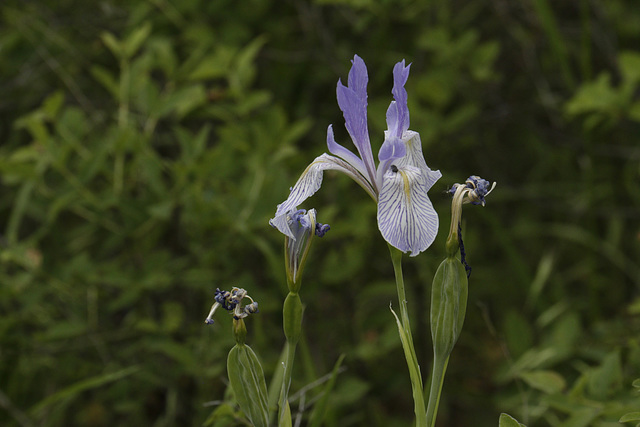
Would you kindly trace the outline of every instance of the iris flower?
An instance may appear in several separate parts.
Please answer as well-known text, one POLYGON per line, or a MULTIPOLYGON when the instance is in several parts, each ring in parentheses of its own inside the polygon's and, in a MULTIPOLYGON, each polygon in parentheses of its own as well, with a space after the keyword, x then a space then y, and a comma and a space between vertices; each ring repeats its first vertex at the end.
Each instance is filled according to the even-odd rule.
POLYGON ((410 65, 406 66, 404 60, 396 64, 393 70, 394 83, 392 93, 394 98, 386 113, 387 129, 384 133, 384 140, 378 154, 378 164, 374 161, 367 123, 367 92, 368 74, 364 61, 355 54, 346 87, 339 79, 337 86, 337 100, 345 120, 345 126, 357 150, 357 154, 341 145, 335 141, 332 125, 327 129, 327 143, 329 154, 325 153, 318 157, 305 169, 285 201, 278 205, 275 216, 270 223, 287 236, 294 238, 287 221, 287 214, 296 210, 301 203, 320 189, 324 170, 335 170, 345 173, 360 185, 377 204, 377 219, 379 230, 386 241, 403 252, 411 252, 411 256, 415 256, 429 247, 435 239, 438 229, 438 217, 428 196, 427 192, 441 176, 440 171, 432 171, 427 165, 423 156, 420 137, 417 132, 409 130, 409 111, 407 105, 407 93, 404 87, 409 75, 410 65))

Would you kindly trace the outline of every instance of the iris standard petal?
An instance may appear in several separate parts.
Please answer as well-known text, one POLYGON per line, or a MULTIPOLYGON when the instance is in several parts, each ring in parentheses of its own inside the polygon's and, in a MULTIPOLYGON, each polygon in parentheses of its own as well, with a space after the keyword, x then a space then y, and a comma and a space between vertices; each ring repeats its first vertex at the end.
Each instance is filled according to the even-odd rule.
POLYGON ((399 129, 398 125, 399 119, 399 113, 396 101, 392 101, 389 106, 386 113, 387 128, 387 132, 391 134, 394 138, 400 138, 402 133, 398 131, 399 129))
POLYGON ((405 166, 412 166, 418 168, 421 172, 422 179, 427 190, 429 190, 433 185, 442 175, 439 170, 434 171, 429 168, 426 163, 423 154, 420 137, 419 133, 412 131, 408 131, 404 133, 402 140, 406 148, 406 155, 400 159, 395 163, 398 168, 405 166))
MULTIPOLYGON (((393 130, 398 138, 402 138, 403 134, 408 130, 410 122, 410 117, 407 102, 407 93, 404 87, 408 78, 411 64, 405 67, 405 61, 403 60, 395 65, 393 70, 394 84, 392 91, 395 102, 395 123, 393 123, 393 130)), ((389 113, 388 111, 387 116, 388 129, 392 132, 392 126, 389 122, 389 113)))
POLYGON ((367 117, 367 100, 366 87, 368 79, 366 67, 361 59, 357 55, 354 59, 352 68, 349 74, 348 82, 349 86, 344 86, 339 79, 336 91, 338 104, 343 114, 345 121, 345 126, 359 154, 363 161, 367 172, 367 176, 373 184, 375 177, 375 165, 368 132, 367 117))
POLYGON ((332 125, 329 125, 327 132, 327 143, 328 149, 330 153, 341 158, 354 167, 361 174, 367 178, 367 173, 363 162, 360 158, 351 151, 336 142, 334 136, 332 125))
POLYGON ((410 252, 412 257, 427 249, 433 242, 438 232, 438 217, 427 194, 428 189, 423 178, 420 169, 409 165, 401 166, 391 165, 384 176, 382 188, 379 195, 377 219, 380 232, 387 242, 404 252, 410 252))
POLYGON ((368 72, 365 64, 363 60, 358 55, 354 55, 354 59, 352 61, 352 67, 350 70, 348 77, 348 85, 358 96, 363 98, 366 100, 367 96, 368 72))
POLYGON ((270 224, 284 234, 295 240, 295 237, 289 228, 286 216, 290 211, 294 211, 305 200, 317 192, 321 186, 323 178, 323 172, 326 170, 337 170, 346 174, 356 181, 360 185, 375 199, 375 193, 367 180, 351 165, 345 161, 337 157, 324 153, 313 161, 304 171, 292 189, 288 198, 282 203, 278 205, 274 218, 270 219, 270 224))
POLYGON ((385 139, 379 152, 378 157, 380 162, 377 169, 376 180, 378 189, 382 187, 383 175, 388 169, 390 165, 406 155, 406 147, 403 141, 395 136, 391 131, 385 131, 385 139))

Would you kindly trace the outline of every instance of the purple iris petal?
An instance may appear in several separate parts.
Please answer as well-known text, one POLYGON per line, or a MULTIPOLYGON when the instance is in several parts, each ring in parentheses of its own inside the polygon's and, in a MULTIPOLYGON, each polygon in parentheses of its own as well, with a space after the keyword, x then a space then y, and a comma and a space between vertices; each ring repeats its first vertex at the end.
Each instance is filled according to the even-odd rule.
POLYGON ((394 136, 386 135, 387 137, 383 143, 379 152, 378 157, 381 162, 401 158, 406 155, 406 147, 402 140, 394 136))
POLYGON ((367 117, 367 97, 366 88, 368 80, 367 70, 363 60, 356 55, 352 61, 353 65, 350 71, 348 81, 348 86, 344 86, 339 79, 336 89, 338 104, 343 114, 345 121, 345 126, 350 135, 365 166, 367 172, 367 176, 373 184, 375 181, 375 166, 368 132, 367 117))
POLYGON ((393 70, 394 84, 392 91, 395 102, 394 113, 395 123, 389 123, 389 112, 387 112, 387 121, 390 132, 395 132, 395 134, 398 138, 402 138, 402 135, 409 129, 410 118, 407 103, 407 93, 404 87, 408 78, 411 64, 405 67, 405 62, 404 59, 395 65, 393 70))
POLYGON ((341 158, 353 166, 364 177, 368 176, 363 162, 360 158, 351 151, 336 142, 335 139, 332 127, 330 124, 327 130, 327 143, 328 149, 330 153, 341 158))
POLYGON ((378 166, 376 179, 378 188, 382 187, 383 176, 391 164, 397 160, 405 157, 407 151, 405 143, 400 139, 392 135, 391 131, 385 131, 385 140, 382 145, 380 150, 378 156, 380 162, 378 166))
POLYGON ((325 153, 315 159, 304 171, 292 189, 287 200, 277 206, 275 216, 269 222, 271 225, 290 238, 295 239, 294 235, 290 229, 286 218, 287 214, 301 205, 303 201, 315 194, 321 186, 323 178, 323 172, 326 170, 337 170, 344 173, 352 178, 370 194, 372 198, 376 198, 375 193, 371 185, 351 164, 340 158, 329 155, 325 153))
POLYGON ((354 55, 354 59, 352 61, 352 67, 350 70, 348 77, 348 84, 349 88, 353 90, 360 97, 366 100, 367 94, 368 75, 366 66, 363 60, 358 55, 354 55))

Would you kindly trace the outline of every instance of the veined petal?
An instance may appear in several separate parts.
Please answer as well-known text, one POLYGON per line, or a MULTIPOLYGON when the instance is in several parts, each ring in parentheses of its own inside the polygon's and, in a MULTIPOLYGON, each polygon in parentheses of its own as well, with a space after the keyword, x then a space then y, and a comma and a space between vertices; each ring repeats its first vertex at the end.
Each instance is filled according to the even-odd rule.
POLYGON ((295 239, 295 237, 289 228, 286 216, 289 212, 294 211, 305 200, 317 192, 321 186, 323 177, 324 170, 337 170, 346 174, 356 181, 360 185, 375 199, 375 193, 371 185, 355 168, 344 160, 324 153, 313 161, 304 171, 292 189, 288 198, 282 203, 278 205, 274 218, 269 221, 271 225, 290 238, 295 239))
POLYGON ((438 216, 432 205, 427 193, 427 188, 420 169, 409 165, 401 166, 392 165, 384 176, 382 188, 379 195, 377 216, 379 229, 387 242, 404 252, 411 251, 411 256, 415 256, 429 247, 433 242, 437 234, 439 225, 438 216))
POLYGON ((329 125, 327 132, 327 143, 328 149, 330 153, 341 158, 354 167, 359 173, 365 177, 367 177, 367 173, 363 162, 360 158, 351 151, 336 142, 334 136, 332 125, 329 125))
POLYGON ((363 60, 358 55, 354 55, 354 59, 352 61, 352 67, 350 70, 348 77, 348 86, 360 97, 367 99, 367 94, 366 90, 368 82, 368 74, 366 66, 363 60))
POLYGON ((421 143, 420 136, 417 132, 409 130, 403 134, 402 140, 406 148, 406 152, 405 156, 393 163, 399 168, 406 166, 412 166, 418 168, 421 172, 421 176, 424 181, 423 185, 424 185, 428 191, 433 185, 442 175, 439 170, 433 171, 427 165, 424 158, 421 143))
POLYGON ((366 89, 368 78, 366 67, 362 59, 356 55, 353 61, 353 65, 350 71, 348 81, 348 86, 344 86, 339 79, 336 91, 338 104, 343 114, 345 121, 345 126, 365 166, 367 173, 366 175, 373 184, 375 179, 375 165, 372 153, 370 140, 368 132, 367 117, 367 96, 366 89))
POLYGON ((406 146, 402 140, 389 131, 385 131, 385 139, 378 154, 379 162, 377 170, 376 179, 377 187, 380 188, 382 187, 383 176, 391 164, 406 155, 406 146))
POLYGON ((395 101, 389 109, 393 106, 395 111, 391 118, 396 120, 390 124, 390 120, 389 111, 387 114, 387 118, 388 128, 390 132, 395 133, 395 137, 402 138, 403 134, 409 129, 410 118, 407 103, 407 93, 404 87, 408 78, 411 64, 405 67, 405 61, 403 60, 395 65, 393 70, 394 84, 392 91, 395 101))

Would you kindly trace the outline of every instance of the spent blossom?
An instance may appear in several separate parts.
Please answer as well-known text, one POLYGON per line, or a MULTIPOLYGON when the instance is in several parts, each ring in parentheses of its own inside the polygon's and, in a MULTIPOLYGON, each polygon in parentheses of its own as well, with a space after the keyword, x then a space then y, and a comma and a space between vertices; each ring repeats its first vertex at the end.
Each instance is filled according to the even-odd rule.
POLYGON ((233 287, 231 291, 225 291, 218 288, 216 289, 214 298, 215 302, 211 308, 209 314, 205 320, 205 324, 214 324, 213 316, 217 309, 221 307, 228 311, 232 311, 234 319, 237 320, 242 319, 250 315, 258 312, 258 302, 253 300, 247 293, 247 291, 241 288, 233 287), (251 301, 248 305, 242 306, 242 302, 245 298, 251 301))

